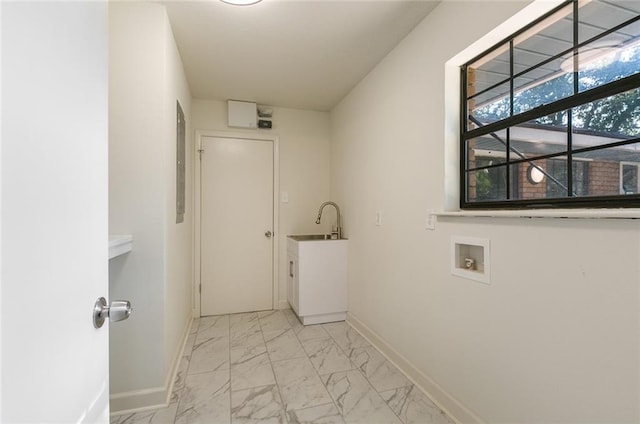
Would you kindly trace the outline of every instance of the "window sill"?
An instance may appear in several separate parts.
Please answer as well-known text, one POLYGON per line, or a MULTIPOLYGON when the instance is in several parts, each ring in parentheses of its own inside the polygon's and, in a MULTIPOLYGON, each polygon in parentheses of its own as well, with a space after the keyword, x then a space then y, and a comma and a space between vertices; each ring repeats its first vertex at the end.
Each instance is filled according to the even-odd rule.
POLYGON ((640 219, 640 209, 583 209, 579 210, 565 209, 554 209, 552 210, 542 209, 536 210, 479 210, 447 211, 435 212, 434 215, 441 217, 476 217, 499 218, 554 218, 577 219, 640 219))

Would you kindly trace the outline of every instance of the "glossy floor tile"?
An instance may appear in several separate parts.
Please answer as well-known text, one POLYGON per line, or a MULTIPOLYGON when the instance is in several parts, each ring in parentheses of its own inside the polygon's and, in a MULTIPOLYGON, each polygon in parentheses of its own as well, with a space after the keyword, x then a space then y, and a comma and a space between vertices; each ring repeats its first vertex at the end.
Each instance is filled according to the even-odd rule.
POLYGON ((109 424, 267 424, 449 424, 454 423, 361 335, 346 322, 302 326, 291 309, 207 317, 194 320, 177 373, 169 407, 145 412, 112 416, 109 424))

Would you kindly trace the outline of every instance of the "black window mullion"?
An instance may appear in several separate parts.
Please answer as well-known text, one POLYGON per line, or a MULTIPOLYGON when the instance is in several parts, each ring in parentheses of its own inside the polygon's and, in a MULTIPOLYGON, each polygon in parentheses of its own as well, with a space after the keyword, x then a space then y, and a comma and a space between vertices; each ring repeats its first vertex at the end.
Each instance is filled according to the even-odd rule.
MULTIPOLYGON (((461 206, 469 201, 468 196, 468 173, 467 146, 468 140, 463 136, 460 138, 460 150, 459 154, 460 166, 460 197, 459 201, 461 206)), ((467 96, 468 97, 467 89, 468 83, 467 74, 469 66, 465 65, 461 69, 461 76, 460 78, 462 98, 466 100, 461 102, 460 115, 460 130, 463 135, 466 133, 468 129, 468 121, 467 116, 469 116, 467 96)))
POLYGON ((506 198, 507 200, 511 199, 510 186, 511 188, 511 167, 510 154, 511 150, 510 145, 510 128, 506 128, 506 161, 505 165, 506 169, 505 171, 506 181, 506 198))
POLYGON ((509 43, 509 47, 510 65, 509 63, 510 71, 509 78, 510 92, 510 96, 509 100, 510 106, 510 112, 509 116, 513 118, 514 112, 514 55, 514 49, 513 38, 509 43))
POLYGON ((572 96, 561 99, 552 103, 546 104, 508 118, 485 125, 481 127, 469 131, 464 135, 470 138, 475 138, 490 133, 499 131, 508 127, 515 126, 545 116, 604 98, 625 92, 640 87, 640 73, 638 73, 597 87, 589 90, 580 92, 572 96))
POLYGON ((511 40, 516 38, 530 28, 534 26, 543 21, 565 7, 569 4, 575 0, 567 0, 550 11, 544 15, 538 18, 531 23, 525 27, 516 32, 510 36, 504 39, 492 47, 476 56, 466 63, 471 64, 475 62, 479 59, 494 51, 503 45, 511 40))
POLYGON ((492 85, 487 88, 468 96, 466 99, 471 100, 494 89, 504 84, 509 81, 509 78, 505 78, 505 79, 499 82, 492 85))
POLYGON ((580 48, 599 40, 639 20, 640 20, 640 16, 637 16, 617 25, 610 29, 598 34, 591 38, 580 43, 577 40, 572 47, 556 54, 541 62, 515 74, 515 78, 520 77, 532 71, 564 56, 578 48, 580 48))
MULTIPOLYGON (((468 109, 468 101, 466 100, 461 103, 461 113, 460 122, 461 130, 463 134, 468 131, 468 119, 466 119, 470 112, 468 109)), ((467 99, 468 95, 468 92, 467 88, 468 84, 467 74, 468 70, 468 66, 466 65, 461 68, 461 90, 463 99, 467 99)))
MULTIPOLYGON (((627 21, 609 30, 603 32, 581 43, 577 42, 580 40, 575 39, 573 47, 556 54, 528 68, 513 75, 513 79, 521 78, 532 71, 542 67, 574 51, 574 61, 578 59, 575 56, 575 52, 580 48, 594 42, 607 36, 628 25, 640 20, 640 16, 627 21)), ((468 97, 470 99, 481 95, 509 81, 509 77, 468 97)))
MULTIPOLYGON (((574 197, 576 194, 574 189, 573 178, 574 169, 573 164, 573 148, 572 144, 573 140, 573 109, 571 108, 567 110, 567 189, 569 197, 574 197)), ((575 96, 579 91, 579 52, 578 48, 579 40, 579 11, 578 2, 574 0, 573 7, 573 44, 574 48, 573 55, 573 95, 575 96)))
POLYGON ((572 115, 572 111, 570 108, 567 112, 568 119, 567 132, 567 190, 568 192, 567 195, 572 198, 575 194, 573 184, 573 163, 572 140, 572 127, 571 123, 572 115))
MULTIPOLYGON (((568 1, 560 5, 542 17, 530 24, 526 27, 482 53, 472 59, 466 63, 470 64, 485 56, 511 40, 517 38, 522 33, 565 7, 570 3, 578 3, 574 0, 568 0, 568 1)), ((584 46, 607 36, 639 20, 640 20, 640 16, 637 16, 619 24, 609 29, 598 34, 593 37, 578 44, 578 48, 584 46)), ((522 71, 515 75, 516 78, 521 76, 525 73, 544 65, 572 51, 573 47, 568 49, 557 54, 546 60, 531 67, 524 71, 522 71)))
MULTIPOLYGON (((579 23, 579 11, 578 2, 574 0, 573 9, 573 93, 574 95, 578 94, 579 90, 579 23)), ((572 121, 569 121, 570 126, 572 121)))
MULTIPOLYGON (((572 152, 574 156, 580 154, 587 153, 599 150, 605 150, 617 147, 622 147, 628 145, 640 143, 640 137, 634 138, 611 143, 577 149, 572 152)), ((510 164, 512 165, 555 158, 559 157, 566 156, 567 152, 556 152, 542 155, 527 157, 523 157, 519 159, 511 159, 510 164)), ((505 164, 503 163, 499 163, 497 164, 481 166, 467 169, 469 171, 476 171, 484 169, 489 169, 502 166, 505 164)), ((510 151, 514 151, 513 147, 510 151)))
MULTIPOLYGON (((510 103, 510 116, 511 118, 514 114, 514 42, 512 38, 509 43, 509 53, 510 61, 509 65, 510 71, 509 75, 510 95, 509 103, 510 103)), ((511 184, 511 177, 510 154, 511 150, 510 141, 510 128, 506 128, 506 133, 506 198, 507 200, 511 199, 511 194, 510 190, 511 184)))

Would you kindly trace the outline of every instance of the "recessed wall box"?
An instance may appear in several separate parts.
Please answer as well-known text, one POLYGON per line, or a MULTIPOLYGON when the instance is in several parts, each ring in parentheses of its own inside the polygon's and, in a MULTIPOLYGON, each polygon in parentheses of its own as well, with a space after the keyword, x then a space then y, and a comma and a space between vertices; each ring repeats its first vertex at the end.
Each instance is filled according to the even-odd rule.
POLYGON ((258 123, 258 127, 260 128, 271 129, 272 127, 272 121, 266 120, 259 120, 258 123))
POLYGON ((456 276, 489 284, 491 283, 490 268, 490 241, 487 239, 483 239, 467 237, 452 236, 451 241, 451 273, 456 276))
POLYGON ((250 128, 254 129, 257 128, 257 107, 256 103, 242 101, 228 100, 228 127, 245 128, 250 128))

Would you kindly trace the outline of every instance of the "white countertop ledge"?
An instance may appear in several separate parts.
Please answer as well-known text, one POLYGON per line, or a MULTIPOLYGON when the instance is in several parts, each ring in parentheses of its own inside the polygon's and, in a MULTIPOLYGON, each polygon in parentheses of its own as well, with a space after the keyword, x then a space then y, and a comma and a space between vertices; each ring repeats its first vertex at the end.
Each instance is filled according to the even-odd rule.
POLYGON ((503 218, 554 218, 577 219, 640 219, 640 209, 540 209, 536 210, 484 210, 444 211, 434 212, 435 216, 448 218, 463 217, 461 218, 472 217, 503 218))
POLYGON ((109 259, 122 255, 132 250, 133 244, 133 239, 132 235, 109 235, 109 259))

